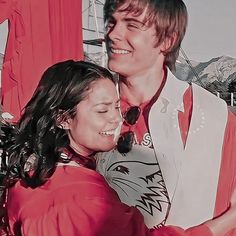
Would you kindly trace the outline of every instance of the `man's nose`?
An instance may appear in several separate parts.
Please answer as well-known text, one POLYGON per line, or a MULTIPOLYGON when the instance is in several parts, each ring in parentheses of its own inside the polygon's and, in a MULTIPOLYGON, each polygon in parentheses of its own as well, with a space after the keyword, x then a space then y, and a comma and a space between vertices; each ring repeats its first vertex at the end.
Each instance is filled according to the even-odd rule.
POLYGON ((114 42, 116 41, 120 41, 124 37, 125 31, 124 27, 122 23, 118 23, 114 24, 111 28, 110 27, 106 33, 106 38, 114 42))

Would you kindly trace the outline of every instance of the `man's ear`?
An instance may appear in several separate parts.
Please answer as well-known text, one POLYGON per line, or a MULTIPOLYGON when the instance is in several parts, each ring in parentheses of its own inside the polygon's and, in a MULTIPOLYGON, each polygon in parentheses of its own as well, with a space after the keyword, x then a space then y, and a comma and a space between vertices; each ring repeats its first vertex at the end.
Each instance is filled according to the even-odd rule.
POLYGON ((172 50, 173 46, 176 44, 177 38, 177 33, 175 32, 173 32, 172 35, 166 37, 161 44, 161 51, 164 55, 172 50))

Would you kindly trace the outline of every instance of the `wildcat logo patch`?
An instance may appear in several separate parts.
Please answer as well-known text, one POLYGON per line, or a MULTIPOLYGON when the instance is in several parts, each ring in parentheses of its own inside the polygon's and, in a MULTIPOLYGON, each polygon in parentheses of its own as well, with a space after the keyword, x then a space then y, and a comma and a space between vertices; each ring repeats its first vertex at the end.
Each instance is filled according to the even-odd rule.
POLYGON ((140 210, 144 217, 146 225, 150 228, 157 227, 165 223, 166 215, 168 211, 169 205, 168 195, 162 177, 161 172, 154 153, 154 150, 149 148, 138 145, 134 145, 131 151, 124 156, 115 150, 105 153, 99 153, 97 158, 97 169, 106 179, 109 185, 118 193, 120 200, 130 206, 134 206, 140 210))

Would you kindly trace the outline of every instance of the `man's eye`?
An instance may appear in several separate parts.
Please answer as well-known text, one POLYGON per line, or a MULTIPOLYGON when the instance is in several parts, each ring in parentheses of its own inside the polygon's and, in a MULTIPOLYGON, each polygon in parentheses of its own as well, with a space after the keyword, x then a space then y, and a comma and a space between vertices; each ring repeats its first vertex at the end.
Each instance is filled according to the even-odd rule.
POLYGON ((144 30, 145 28, 145 24, 142 22, 127 22, 127 26, 129 29, 133 29, 144 30))
POLYGON ((139 26, 135 24, 130 24, 129 22, 128 27, 132 28, 136 28, 137 30, 139 27, 139 26))

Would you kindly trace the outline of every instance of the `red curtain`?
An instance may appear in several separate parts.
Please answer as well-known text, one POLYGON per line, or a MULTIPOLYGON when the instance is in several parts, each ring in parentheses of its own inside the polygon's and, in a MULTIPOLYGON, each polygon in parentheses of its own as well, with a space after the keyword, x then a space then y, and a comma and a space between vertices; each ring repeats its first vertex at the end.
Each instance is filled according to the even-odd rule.
POLYGON ((42 74, 48 67, 57 62, 70 59, 79 60, 83 59, 82 21, 82 0, 43 0, 39 1, 25 0, 8 0, 6 1, 0 1, 0 24, 7 19, 9 23, 9 31, 2 72, 2 98, 3 110, 15 116, 12 121, 17 121, 23 111, 25 106, 31 97, 40 79, 42 74))

